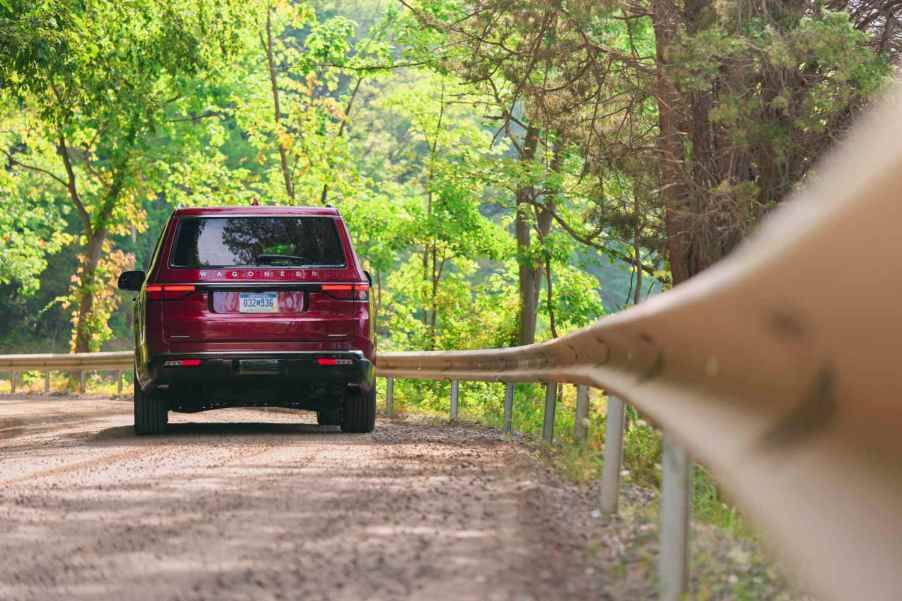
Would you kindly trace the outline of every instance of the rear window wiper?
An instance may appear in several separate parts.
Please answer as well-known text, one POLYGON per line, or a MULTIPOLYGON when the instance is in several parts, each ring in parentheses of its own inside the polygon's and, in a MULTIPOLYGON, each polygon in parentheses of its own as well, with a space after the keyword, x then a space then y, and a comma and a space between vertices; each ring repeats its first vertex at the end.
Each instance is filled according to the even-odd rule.
POLYGON ((303 265, 307 260, 305 257, 289 255, 273 254, 261 254, 256 257, 256 262, 259 264, 273 264, 277 262, 284 262, 294 264, 303 265))

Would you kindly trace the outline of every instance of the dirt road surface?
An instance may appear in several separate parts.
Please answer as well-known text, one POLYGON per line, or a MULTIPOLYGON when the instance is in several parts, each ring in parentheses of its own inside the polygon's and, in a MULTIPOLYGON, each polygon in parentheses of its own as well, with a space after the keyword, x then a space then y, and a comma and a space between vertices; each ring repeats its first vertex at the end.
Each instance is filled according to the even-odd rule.
POLYGON ((313 425, 310 414, 251 410, 225 410, 192 415, 171 414, 170 432, 163 437, 136 438, 131 429, 131 403, 102 399, 0 398, 0 601, 110 600, 319 600, 414 599, 495 600, 602 599, 608 597, 576 524, 592 509, 585 499, 571 499, 527 449, 486 428, 381 420, 372 435, 349 435, 313 425), (581 514, 577 521, 566 520, 568 510, 581 514))

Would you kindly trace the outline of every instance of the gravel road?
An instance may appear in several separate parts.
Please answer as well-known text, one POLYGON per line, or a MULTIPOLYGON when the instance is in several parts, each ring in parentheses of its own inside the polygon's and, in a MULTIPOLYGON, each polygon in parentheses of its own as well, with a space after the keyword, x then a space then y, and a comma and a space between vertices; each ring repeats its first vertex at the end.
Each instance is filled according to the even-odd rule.
POLYGON ((131 403, 106 399, 0 398, 0 600, 318 600, 410 599, 499 600, 598 599, 608 597, 578 528, 592 506, 559 484, 526 448, 486 428, 381 420, 374 435, 348 435, 312 424, 310 414, 236 409, 190 415, 172 414, 170 432, 164 437, 136 438, 131 430, 131 403), (566 519, 569 510, 581 514, 573 523, 566 519))

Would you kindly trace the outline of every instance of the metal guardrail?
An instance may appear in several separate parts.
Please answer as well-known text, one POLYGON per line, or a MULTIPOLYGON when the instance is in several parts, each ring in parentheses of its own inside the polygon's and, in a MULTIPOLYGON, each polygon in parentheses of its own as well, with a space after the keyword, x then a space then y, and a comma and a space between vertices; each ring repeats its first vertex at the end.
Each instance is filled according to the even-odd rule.
MULTIPOLYGON (((510 349, 451 352, 385 353, 377 357, 378 374, 389 378, 386 410, 393 411, 394 378, 452 380, 451 415, 457 417, 461 380, 505 382, 505 429, 511 430, 512 382, 561 382, 603 388, 609 392, 608 422, 601 504, 607 511, 615 507, 622 446, 623 398, 638 408, 664 431, 660 581, 663 600, 677 600, 687 587, 689 455, 706 464, 751 519, 761 527, 787 567, 821 600, 859 599, 896 601, 902 597, 902 398, 898 363, 902 353, 902 238, 897 231, 902 220, 902 94, 899 90, 857 128, 841 151, 822 163, 808 186, 734 256, 683 285, 574 334, 545 343, 510 349)), ((122 353, 95 359, 82 354, 74 365, 48 356, 0 357, 0 370, 121 368, 122 353)), ((544 435, 553 434, 554 385, 548 389, 544 435)))
MULTIPOLYGON (((12 392, 16 392, 19 375, 24 372, 44 372, 44 394, 51 392, 50 374, 55 371, 60 372, 77 373, 79 377, 79 393, 86 392, 86 375, 91 372, 101 371, 132 372, 134 351, 81 353, 63 354, 36 354, 0 355, 0 373, 6 372, 11 374, 10 380, 12 392)), ((122 380, 120 377, 117 381, 117 392, 122 395, 122 380)))

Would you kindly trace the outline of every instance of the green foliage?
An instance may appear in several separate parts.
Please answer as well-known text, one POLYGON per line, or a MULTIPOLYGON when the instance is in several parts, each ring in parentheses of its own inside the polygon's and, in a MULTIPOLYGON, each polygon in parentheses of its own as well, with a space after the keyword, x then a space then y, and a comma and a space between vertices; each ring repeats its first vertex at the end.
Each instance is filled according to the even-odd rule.
POLYGON ((5 194, 29 194, 40 185, 44 197, 65 199, 64 211, 75 215, 81 226, 75 239, 84 247, 81 266, 65 305, 74 307, 75 349, 88 350, 110 336, 106 320, 120 298, 106 291, 110 284, 104 269, 131 263, 131 258, 112 254, 106 237, 123 233, 132 226, 142 229, 143 201, 159 193, 175 165, 182 165, 186 157, 200 157, 199 148, 217 133, 201 129, 197 117, 217 93, 208 80, 217 74, 238 42, 233 25, 241 20, 238 4, 224 0, 173 3, 148 0, 133 2, 50 0, 36 4, 16 2, 7 7, 3 26, 22 32, 33 22, 43 20, 55 25, 49 33, 39 27, 31 44, 0 54, 0 72, 7 79, 2 94, 7 112, 0 142, 14 176, 0 183, 5 194))
POLYGON ((893 69, 886 53, 874 49, 885 45, 875 39, 878 28, 854 21, 850 13, 862 18, 860 10, 838 11, 819 5, 816 10, 803 8, 804 4, 782 3, 762 10, 740 2, 724 4, 719 11, 684 19, 678 37, 669 50, 673 57, 669 68, 680 95, 680 102, 673 100, 675 118, 689 133, 681 144, 685 183, 684 202, 692 207, 686 228, 694 230, 693 254, 702 258, 702 268, 725 255, 758 223, 762 216, 790 193, 829 146, 848 126, 851 116, 864 107, 889 79, 893 69))
POLYGON ((40 287, 40 277, 47 267, 48 256, 59 251, 70 239, 62 227, 59 207, 55 206, 52 195, 49 199, 42 189, 29 187, 27 183, 9 181, 14 177, 8 172, 0 172, 0 284, 18 284, 25 295, 32 295, 40 287), (30 198, 28 203, 22 203, 21 197, 30 198))

